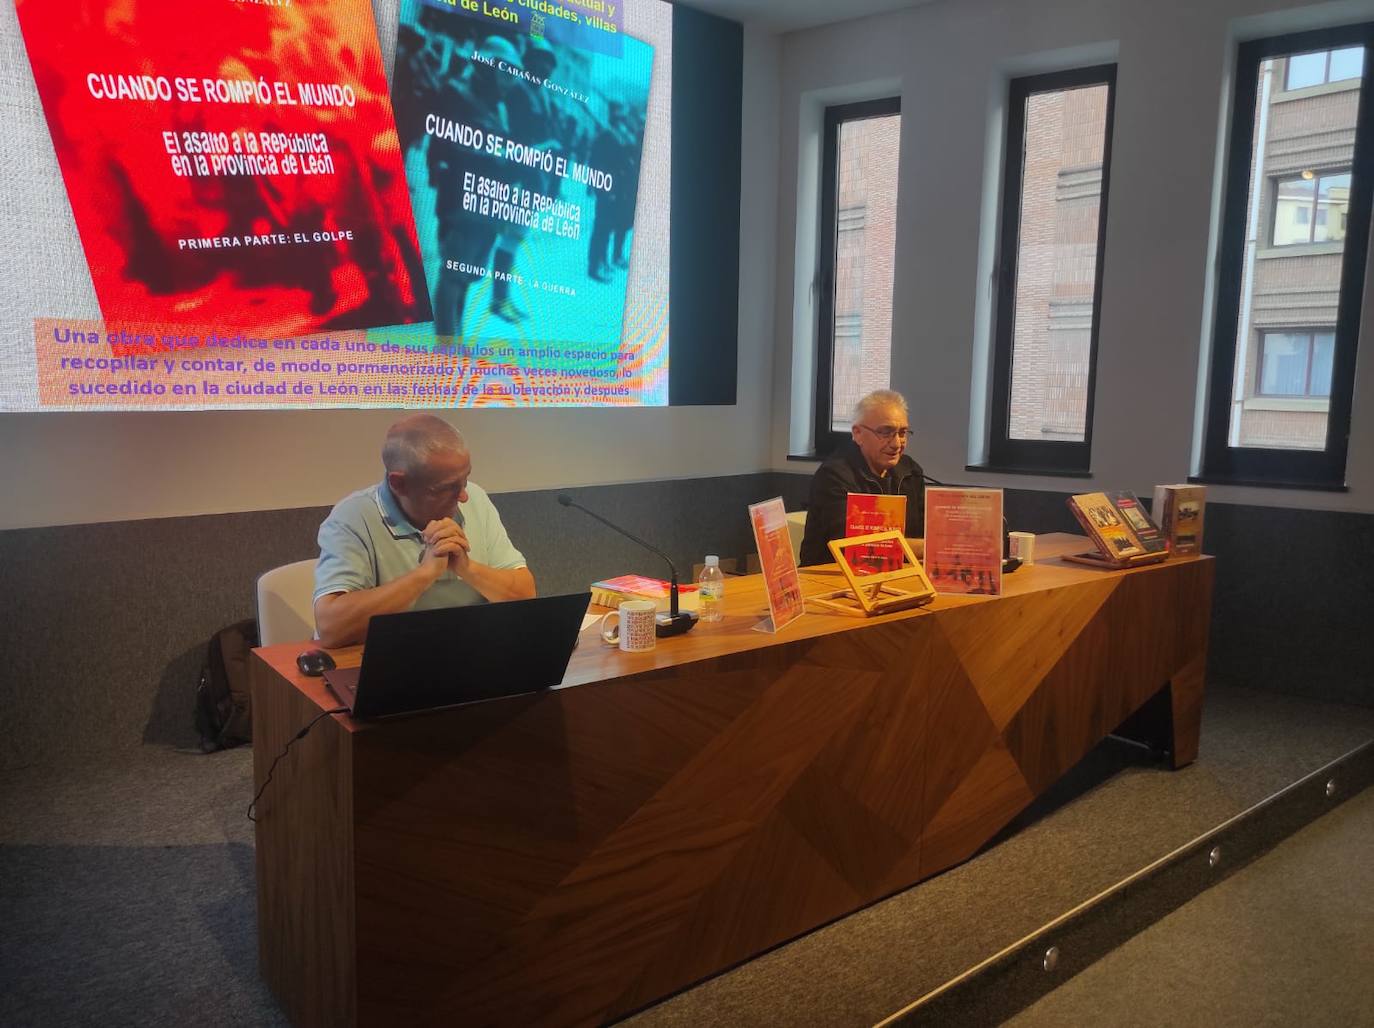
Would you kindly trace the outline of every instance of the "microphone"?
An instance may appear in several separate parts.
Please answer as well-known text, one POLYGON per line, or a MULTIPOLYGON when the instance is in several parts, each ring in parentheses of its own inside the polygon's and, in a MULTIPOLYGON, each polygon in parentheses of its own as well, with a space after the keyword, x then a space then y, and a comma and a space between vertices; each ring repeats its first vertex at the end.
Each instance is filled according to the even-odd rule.
POLYGON ((670 608, 667 614, 661 612, 656 615, 655 622, 656 635, 660 638, 684 634, 696 626, 697 615, 679 610, 679 578, 675 565, 665 552, 595 512, 576 502, 566 492, 557 495, 557 502, 562 506, 576 508, 620 534, 661 557, 667 563, 671 573, 670 608))

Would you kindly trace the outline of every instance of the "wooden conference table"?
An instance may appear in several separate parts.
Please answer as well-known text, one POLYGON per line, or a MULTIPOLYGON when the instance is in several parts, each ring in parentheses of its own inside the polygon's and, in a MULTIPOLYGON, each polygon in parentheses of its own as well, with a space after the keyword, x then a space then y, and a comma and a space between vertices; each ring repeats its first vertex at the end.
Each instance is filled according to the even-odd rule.
MULTIPOLYGON (((1168 749, 1175 768, 1196 758, 1213 579, 1211 558, 1184 558, 1120 573, 1063 564, 1053 555, 1085 547, 1081 538, 1041 536, 1037 563, 1007 577, 1002 598, 939 597, 928 607, 868 620, 812 613, 774 636, 753 630, 767 606, 760 578, 729 579, 723 619, 639 654, 623 654, 586 630, 561 688, 549 692, 371 723, 327 716, 280 762, 258 809, 256 836, 260 961, 263 975, 295 1024, 594 1024, 626 1013, 963 861, 1127 718, 1168 749)), ((272 759, 311 718, 336 705, 321 680, 300 676, 293 661, 302 643, 257 649, 252 664, 255 780, 261 786, 272 759)), ((802 580, 808 594, 838 586, 839 573, 808 569, 802 580)), ((357 647, 335 654, 344 667, 359 660, 357 647)))

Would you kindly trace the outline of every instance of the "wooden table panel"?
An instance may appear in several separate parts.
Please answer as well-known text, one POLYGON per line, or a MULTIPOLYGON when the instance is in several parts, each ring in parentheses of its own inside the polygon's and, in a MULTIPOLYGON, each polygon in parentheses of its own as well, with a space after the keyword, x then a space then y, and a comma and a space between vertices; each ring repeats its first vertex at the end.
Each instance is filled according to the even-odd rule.
MULTIPOLYGON (((346 1024, 355 1012, 361 1023, 592 1024, 623 1014, 967 858, 1130 713, 1153 705, 1166 712, 1177 764, 1195 755, 1212 563, 1195 558, 1117 574, 1058 563, 1053 540, 1041 539, 1043 562, 1007 578, 1006 597, 939 597, 931 606, 870 620, 812 613, 777 636, 752 630, 767 608, 758 579, 729 582, 725 619, 641 654, 622 654, 586 632, 559 690, 371 724, 331 718, 329 735, 307 737, 274 779, 259 839, 264 974, 300 1024, 346 1024), (347 982, 321 1001, 298 998, 325 985, 282 947, 321 948, 326 940, 289 926, 301 911, 325 910, 357 927, 325 962, 347 982), (319 835, 337 840, 347 820, 348 873, 329 869, 326 846, 307 846, 298 859, 280 855, 294 834, 281 826, 316 807, 319 835)), ((256 763, 329 699, 290 664, 297 646, 258 650, 262 729, 256 763)), ((833 586, 834 574, 808 569, 802 578, 809 593, 833 586)))

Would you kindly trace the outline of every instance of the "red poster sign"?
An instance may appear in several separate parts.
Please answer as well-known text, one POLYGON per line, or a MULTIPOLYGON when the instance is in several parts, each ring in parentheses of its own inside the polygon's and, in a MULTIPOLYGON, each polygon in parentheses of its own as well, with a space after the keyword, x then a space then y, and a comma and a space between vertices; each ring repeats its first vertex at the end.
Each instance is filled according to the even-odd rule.
POLYGON ((1003 526, 1001 489, 971 489, 930 487, 925 493, 925 539, 924 566, 931 583, 939 593, 955 593, 1000 595, 1002 586, 1003 526))
POLYGON ((766 584, 773 631, 777 631, 799 618, 804 612, 804 600, 792 548, 783 501, 781 497, 749 506, 750 520, 766 584))

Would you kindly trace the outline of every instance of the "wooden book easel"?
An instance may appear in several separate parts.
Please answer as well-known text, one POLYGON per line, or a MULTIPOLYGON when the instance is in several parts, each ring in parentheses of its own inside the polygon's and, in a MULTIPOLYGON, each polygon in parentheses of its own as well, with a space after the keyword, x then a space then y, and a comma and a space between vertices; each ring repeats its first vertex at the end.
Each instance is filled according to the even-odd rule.
POLYGON ((901 531, 890 530, 885 532, 834 540, 827 543, 831 552, 849 584, 849 588, 806 598, 824 608, 853 616, 865 617, 907 609, 929 602, 937 594, 901 531), (897 570, 865 575, 856 574, 845 552, 849 548, 885 542, 897 542, 907 563, 897 570), (893 581, 914 579, 915 588, 898 588, 893 581))

